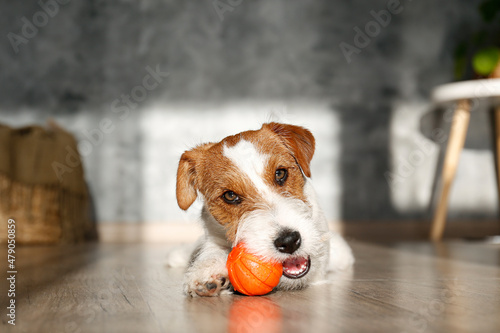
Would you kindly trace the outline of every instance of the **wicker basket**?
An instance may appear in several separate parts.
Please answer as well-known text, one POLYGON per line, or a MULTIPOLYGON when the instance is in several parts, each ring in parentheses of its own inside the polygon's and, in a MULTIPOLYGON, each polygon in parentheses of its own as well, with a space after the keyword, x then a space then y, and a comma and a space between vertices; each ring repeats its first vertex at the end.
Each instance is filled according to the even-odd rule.
POLYGON ((74 243, 97 238, 95 223, 92 212, 90 198, 85 181, 80 157, 77 152, 76 141, 72 135, 51 123, 48 129, 36 126, 13 129, 0 124, 0 242, 7 242, 7 221, 11 218, 16 221, 16 243, 25 244, 43 244, 74 243))

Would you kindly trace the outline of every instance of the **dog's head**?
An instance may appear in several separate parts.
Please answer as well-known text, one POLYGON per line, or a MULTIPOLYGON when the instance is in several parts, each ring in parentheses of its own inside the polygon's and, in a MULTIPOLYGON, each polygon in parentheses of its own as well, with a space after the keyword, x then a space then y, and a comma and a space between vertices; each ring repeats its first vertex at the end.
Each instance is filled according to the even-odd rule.
POLYGON ((177 200, 181 209, 185 210, 189 208, 199 194, 203 197, 208 218, 223 228, 227 239, 234 245, 243 240, 250 251, 271 260, 283 263, 284 274, 291 282, 291 288, 306 282, 299 282, 313 268, 315 259, 324 254, 324 237, 326 232, 324 222, 317 216, 318 210, 313 192, 309 184, 310 170, 310 163, 314 153, 315 143, 314 137, 307 129, 297 126, 274 123, 263 124, 260 130, 243 132, 239 134, 225 138, 221 142, 204 144, 184 153, 180 159, 177 177, 177 200))

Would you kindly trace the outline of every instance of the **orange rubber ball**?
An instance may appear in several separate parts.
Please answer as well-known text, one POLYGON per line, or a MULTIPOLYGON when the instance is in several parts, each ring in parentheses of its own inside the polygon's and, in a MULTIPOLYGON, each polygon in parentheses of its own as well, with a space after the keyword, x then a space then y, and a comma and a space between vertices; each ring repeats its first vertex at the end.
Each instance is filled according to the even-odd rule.
POLYGON ((235 290, 243 294, 251 296, 258 295, 263 295, 271 292, 274 287, 278 285, 280 279, 282 274, 282 265, 279 263, 268 262, 257 256, 247 252, 243 243, 239 243, 236 247, 233 248, 228 257, 226 264, 230 281, 235 290))

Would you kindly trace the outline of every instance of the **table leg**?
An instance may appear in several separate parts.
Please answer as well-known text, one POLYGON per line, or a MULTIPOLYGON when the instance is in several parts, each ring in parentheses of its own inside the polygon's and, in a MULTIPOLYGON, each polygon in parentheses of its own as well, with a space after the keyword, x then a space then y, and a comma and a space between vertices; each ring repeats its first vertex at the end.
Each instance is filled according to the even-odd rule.
POLYGON ((443 234, 446 221, 449 195, 458 164, 460 155, 464 145, 470 117, 470 102, 467 100, 462 100, 458 102, 453 118, 444 161, 442 175, 442 188, 440 197, 434 217, 430 236, 433 241, 437 241, 441 240, 443 234))
POLYGON ((493 136, 494 141, 493 144, 495 164, 495 167, 497 179, 497 186, 499 202, 500 207, 500 106, 496 106, 492 111, 493 136))
MULTIPOLYGON (((494 141, 493 144, 494 155, 495 163, 495 167, 497 179, 498 199, 500 204, 500 107, 498 104, 492 111, 493 136, 494 141)), ((494 70, 489 77, 492 78, 500 78, 500 62, 498 62, 494 70)))

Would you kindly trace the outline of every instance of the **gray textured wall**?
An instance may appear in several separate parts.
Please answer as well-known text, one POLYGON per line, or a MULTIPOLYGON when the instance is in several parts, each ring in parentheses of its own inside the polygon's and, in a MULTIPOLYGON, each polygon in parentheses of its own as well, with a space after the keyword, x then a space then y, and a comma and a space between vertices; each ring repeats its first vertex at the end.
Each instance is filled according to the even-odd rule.
MULTIPOLYGON (((96 201, 100 218, 104 221, 173 221, 192 217, 181 214, 175 204, 173 184, 177 158, 183 150, 204 140, 215 140, 244 129, 255 128, 271 114, 279 114, 311 128, 319 140, 313 170, 320 196, 329 218, 349 220, 426 218, 428 200, 439 148, 422 134, 421 121, 430 110, 429 93, 434 86, 452 79, 452 54, 457 41, 478 27, 477 1, 402 1, 386 26, 380 27, 347 61, 339 45, 355 44, 356 26, 362 29, 375 18, 370 14, 393 6, 394 0, 358 1, 176 1, 170 0, 118 1, 65 1, 55 9, 51 0, 53 17, 43 15, 41 4, 36 1, 4 1, 0 3, 2 18, 0 25, 0 121, 14 126, 44 122, 51 116, 71 130, 82 142, 88 179, 96 201), (400 182, 390 187, 383 174, 396 171, 411 153, 419 149, 421 140, 430 147, 425 154, 425 160, 400 182), (157 67, 169 75, 158 79, 158 84, 146 76, 157 67), (99 136, 95 130, 104 119, 109 119, 109 133, 99 136), (26 21, 40 25, 38 31, 28 30, 26 21), (95 144, 90 144, 88 135, 94 135, 95 144)), ((489 217, 496 214, 497 198, 486 117, 473 116, 472 138, 474 147, 463 154, 451 202, 451 214, 456 217, 470 216, 489 217)))

